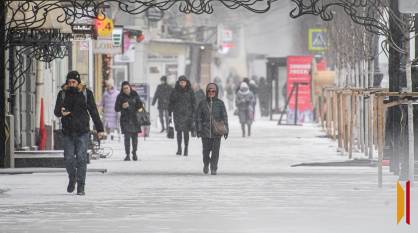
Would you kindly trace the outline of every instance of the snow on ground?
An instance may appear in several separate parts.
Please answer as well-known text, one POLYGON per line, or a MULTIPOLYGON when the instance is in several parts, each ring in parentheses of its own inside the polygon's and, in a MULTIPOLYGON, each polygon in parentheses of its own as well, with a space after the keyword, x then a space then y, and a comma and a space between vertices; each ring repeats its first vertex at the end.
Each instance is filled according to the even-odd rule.
POLYGON ((317 125, 293 126, 277 126, 275 121, 258 120, 254 123, 253 136, 249 138, 242 138, 237 119, 233 118, 231 122, 231 134, 227 141, 222 140, 219 176, 206 176, 202 174, 201 141, 195 138, 191 139, 189 157, 176 156, 176 141, 167 139, 153 127, 150 138, 140 140, 140 162, 124 162, 122 142, 105 143, 115 149, 112 158, 92 161, 90 168, 107 168, 108 174, 89 173, 87 178, 86 195, 82 197, 65 193, 67 182, 65 174, 0 175, 0 233, 25 232, 116 232, 189 233, 278 233, 302 233, 389 232, 418 232, 418 206, 414 199, 416 191, 412 193, 412 226, 396 225, 396 178, 385 169, 384 188, 377 188, 377 168, 341 167, 289 167, 293 164, 308 162, 343 161, 348 158, 337 153, 336 142, 318 136, 325 135, 317 125))

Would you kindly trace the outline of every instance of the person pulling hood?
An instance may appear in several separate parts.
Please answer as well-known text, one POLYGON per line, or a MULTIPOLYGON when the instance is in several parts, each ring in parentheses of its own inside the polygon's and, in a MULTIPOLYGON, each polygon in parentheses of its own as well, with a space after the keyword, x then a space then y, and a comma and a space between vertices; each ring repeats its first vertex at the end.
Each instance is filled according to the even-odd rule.
POLYGON ((209 98, 209 94, 208 93, 209 89, 215 89, 216 91, 215 97, 213 98, 218 98, 218 88, 217 84, 213 83, 209 83, 206 88, 206 94, 207 98, 209 98))

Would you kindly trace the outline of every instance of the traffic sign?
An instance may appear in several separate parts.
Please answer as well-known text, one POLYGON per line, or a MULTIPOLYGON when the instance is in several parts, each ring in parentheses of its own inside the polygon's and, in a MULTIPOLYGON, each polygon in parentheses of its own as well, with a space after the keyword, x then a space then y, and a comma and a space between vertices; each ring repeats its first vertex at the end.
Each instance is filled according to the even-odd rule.
POLYGON ((309 51, 312 51, 317 52, 326 50, 328 46, 327 38, 326 29, 315 28, 311 28, 310 30, 309 28, 309 51))

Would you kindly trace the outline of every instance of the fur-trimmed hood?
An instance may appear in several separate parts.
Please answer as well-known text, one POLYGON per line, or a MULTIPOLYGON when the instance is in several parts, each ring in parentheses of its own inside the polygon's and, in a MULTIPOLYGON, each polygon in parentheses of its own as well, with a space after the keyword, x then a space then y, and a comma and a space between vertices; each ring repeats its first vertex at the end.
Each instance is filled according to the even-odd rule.
MULTIPOLYGON (((80 91, 78 92, 82 92, 86 90, 87 89, 87 85, 86 84, 82 82, 83 83, 78 84, 77 89, 80 91)), ((69 87, 68 84, 63 84, 61 87, 62 90, 64 91, 68 90, 69 87)))

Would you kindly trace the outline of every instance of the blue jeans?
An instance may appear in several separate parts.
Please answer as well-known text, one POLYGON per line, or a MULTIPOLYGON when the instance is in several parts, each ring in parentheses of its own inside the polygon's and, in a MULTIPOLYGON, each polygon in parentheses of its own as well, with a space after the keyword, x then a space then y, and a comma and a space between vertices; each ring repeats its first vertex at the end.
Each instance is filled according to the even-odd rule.
POLYGON ((64 159, 67 172, 70 180, 77 179, 77 185, 84 185, 85 183, 87 168, 87 163, 88 159, 87 151, 89 139, 89 133, 79 135, 75 134, 68 135, 64 135, 63 143, 64 151, 64 159))

